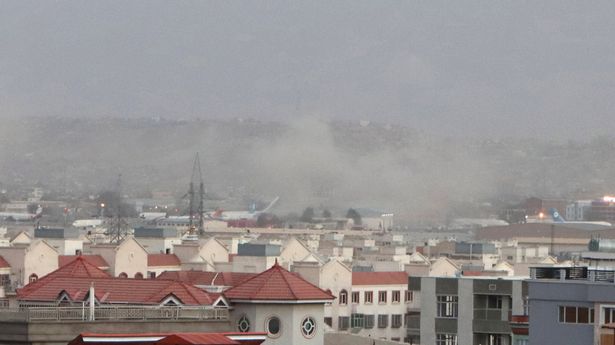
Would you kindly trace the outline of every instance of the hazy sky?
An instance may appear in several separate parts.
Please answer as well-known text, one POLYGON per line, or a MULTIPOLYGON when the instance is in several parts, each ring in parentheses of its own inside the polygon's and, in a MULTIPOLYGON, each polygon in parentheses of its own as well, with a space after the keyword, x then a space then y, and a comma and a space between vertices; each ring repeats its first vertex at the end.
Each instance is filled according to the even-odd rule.
POLYGON ((225 1, 17 1, 0 1, 0 117, 16 116, 215 117, 237 117, 273 119, 313 115, 323 118, 362 119, 399 123, 431 132, 440 131, 448 135, 488 136, 517 135, 577 138, 615 132, 615 1, 480 1, 225 1))

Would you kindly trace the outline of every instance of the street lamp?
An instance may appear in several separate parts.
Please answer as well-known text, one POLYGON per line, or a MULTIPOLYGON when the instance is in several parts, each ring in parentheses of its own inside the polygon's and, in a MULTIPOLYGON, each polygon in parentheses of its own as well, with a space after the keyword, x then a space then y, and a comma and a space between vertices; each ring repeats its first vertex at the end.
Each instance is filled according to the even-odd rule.
POLYGON ((104 215, 105 203, 101 203, 100 205, 101 211, 100 218, 103 219, 104 217, 104 215))

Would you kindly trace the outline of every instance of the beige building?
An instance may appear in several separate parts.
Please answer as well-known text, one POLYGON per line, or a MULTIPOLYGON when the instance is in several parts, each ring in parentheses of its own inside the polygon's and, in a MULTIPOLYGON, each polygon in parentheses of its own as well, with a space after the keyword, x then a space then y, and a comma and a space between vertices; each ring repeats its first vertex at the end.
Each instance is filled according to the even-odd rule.
POLYGON ((94 245, 90 247, 91 254, 100 255, 109 264, 110 270, 110 274, 115 277, 120 277, 141 278, 146 277, 148 270, 148 252, 132 237, 127 237, 120 245, 108 244, 94 245))
POLYGON ((10 278, 12 287, 21 287, 53 271, 58 268, 58 252, 45 241, 41 240, 36 240, 27 245, 13 245, 9 247, 0 247, 0 254, 6 261, 10 267, 10 278))
POLYGON ((175 244, 173 247, 173 252, 179 259, 182 265, 182 269, 190 269, 208 271, 215 271, 218 263, 229 263, 229 250, 225 245, 214 237, 211 237, 203 242, 199 241, 185 241, 180 244, 175 244))

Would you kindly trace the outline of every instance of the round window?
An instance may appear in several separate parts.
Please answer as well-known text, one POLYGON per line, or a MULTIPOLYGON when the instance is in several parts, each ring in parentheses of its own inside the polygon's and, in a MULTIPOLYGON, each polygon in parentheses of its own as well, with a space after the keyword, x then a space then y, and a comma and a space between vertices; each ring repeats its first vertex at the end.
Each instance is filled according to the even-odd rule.
POLYGON ((315 320, 311 317, 308 317, 304 318, 301 324, 301 331, 303 335, 307 338, 311 338, 315 335, 316 331, 316 324, 315 320))
POLYGON ((267 331, 269 335, 273 337, 277 337, 279 334, 281 330, 281 322, 279 318, 277 317, 273 317, 269 318, 266 324, 267 331))
POLYGON ((242 332, 249 332, 250 328, 250 322, 246 315, 243 315, 238 321, 237 326, 239 331, 242 332))

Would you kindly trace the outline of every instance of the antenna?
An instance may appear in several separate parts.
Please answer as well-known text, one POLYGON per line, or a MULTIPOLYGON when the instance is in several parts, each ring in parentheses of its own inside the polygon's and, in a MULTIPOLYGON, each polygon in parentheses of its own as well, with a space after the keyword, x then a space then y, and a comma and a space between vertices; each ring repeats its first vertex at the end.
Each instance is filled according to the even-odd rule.
POLYGON ((117 180, 115 189, 116 194, 116 213, 114 221, 108 234, 110 237, 110 243, 115 243, 119 244, 125 237, 127 233, 126 228, 126 224, 122 217, 122 176, 120 173, 117 180))

